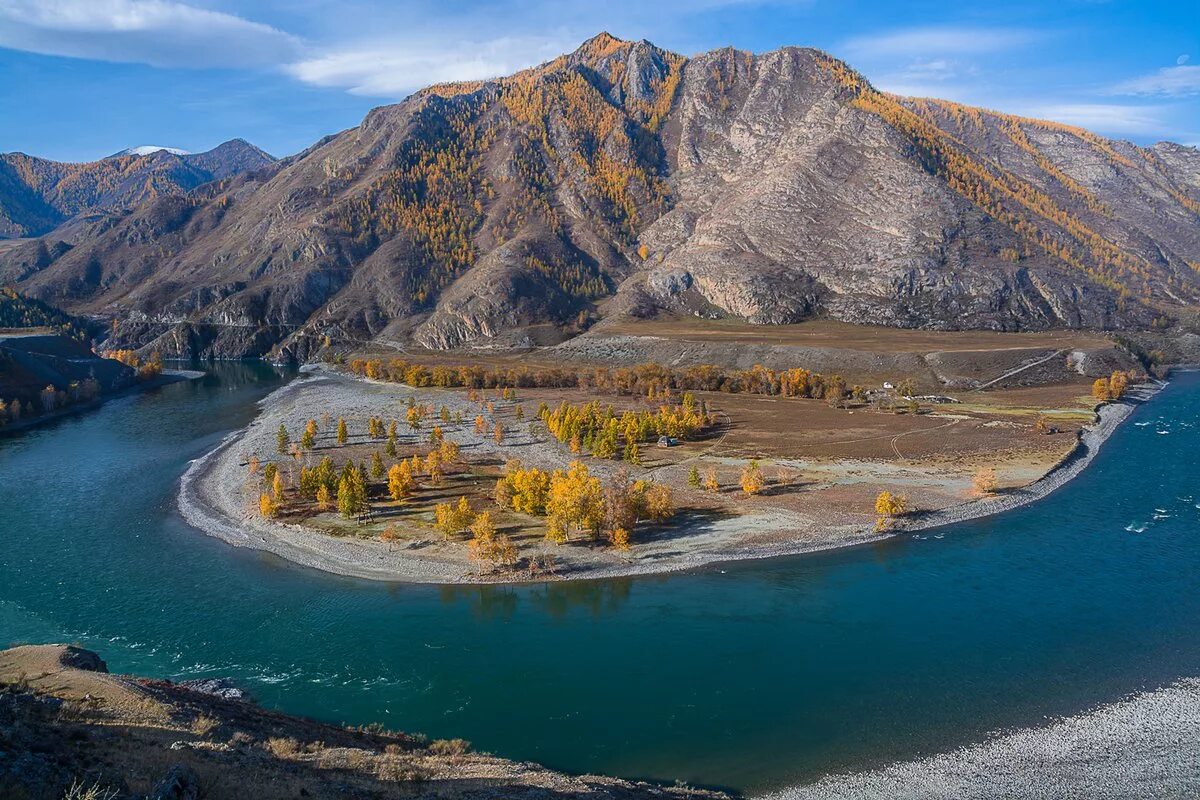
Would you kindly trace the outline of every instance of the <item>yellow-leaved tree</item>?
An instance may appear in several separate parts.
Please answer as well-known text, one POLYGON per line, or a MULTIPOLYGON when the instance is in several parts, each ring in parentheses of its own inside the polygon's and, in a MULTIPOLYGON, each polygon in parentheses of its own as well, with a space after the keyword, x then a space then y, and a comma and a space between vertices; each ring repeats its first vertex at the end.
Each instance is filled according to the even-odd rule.
POLYGON ((546 504, 547 524, 547 538, 557 543, 566 542, 572 530, 586 530, 598 532, 604 511, 602 486, 598 478, 591 477, 585 464, 579 461, 572 461, 566 473, 555 471, 551 477, 548 500, 546 504))
POLYGON ((998 489, 998 481, 996 473, 993 468, 988 467, 979 469, 974 475, 972 480, 975 491, 981 495, 991 495, 998 489))
POLYGON ((885 489, 877 497, 875 504, 875 511, 877 515, 876 529, 881 531, 889 528, 897 517, 901 516, 909 511, 907 500, 904 496, 895 494, 885 489))
POLYGON ((400 464, 394 464, 388 471, 388 491, 393 500, 400 501, 411 495, 414 484, 414 480, 410 464, 406 461, 400 464))
POLYGON ((757 461, 750 461, 743 470, 741 474, 741 486, 744 493, 748 496, 756 495, 762 492, 765 485, 765 478, 761 469, 757 461))

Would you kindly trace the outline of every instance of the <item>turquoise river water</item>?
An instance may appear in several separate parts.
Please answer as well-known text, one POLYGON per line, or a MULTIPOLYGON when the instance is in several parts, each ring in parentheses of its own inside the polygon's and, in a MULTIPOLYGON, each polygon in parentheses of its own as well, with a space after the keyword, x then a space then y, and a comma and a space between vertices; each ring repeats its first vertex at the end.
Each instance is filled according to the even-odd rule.
POLYGON ((1082 476, 1043 502, 1002 516, 840 552, 721 567, 666 577, 513 587, 439 587, 379 584, 310 572, 265 555, 230 548, 187 527, 174 511, 177 482, 187 463, 254 416, 255 402, 288 377, 259 364, 220 364, 204 379, 112 401, 98 410, 0 441, 0 643, 76 641, 101 652, 113 670, 174 678, 230 676, 266 705, 341 723, 381 722, 393 728, 469 739, 480 749, 560 768, 757 791, 950 748, 1003 728, 1033 725, 1200 671, 1200 374, 1185 373, 1121 427, 1082 476))

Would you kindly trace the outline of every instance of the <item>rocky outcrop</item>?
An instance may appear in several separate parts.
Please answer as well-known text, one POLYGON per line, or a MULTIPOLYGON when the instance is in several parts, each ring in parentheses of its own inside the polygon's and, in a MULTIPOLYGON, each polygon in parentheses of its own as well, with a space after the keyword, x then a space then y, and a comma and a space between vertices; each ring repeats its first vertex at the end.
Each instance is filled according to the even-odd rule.
POLYGON ((505 79, 433 86, 266 170, 243 173, 126 211, 77 219, 49 236, 0 251, 0 279, 72 310, 115 321, 113 340, 170 354, 229 357, 263 353, 304 359, 327 343, 415 343, 424 347, 523 346, 571 337, 599 318, 670 311, 707 318, 737 317, 759 324, 791 323, 815 316, 903 327, 1018 331, 1057 328, 1139 330, 1161 325, 1200 297, 1200 161, 1194 149, 1165 143, 1146 149, 1063 126, 944 103, 882 95, 844 64, 819 51, 792 47, 761 55, 726 49, 687 59, 644 42, 625 42, 602 33, 572 53, 505 79))

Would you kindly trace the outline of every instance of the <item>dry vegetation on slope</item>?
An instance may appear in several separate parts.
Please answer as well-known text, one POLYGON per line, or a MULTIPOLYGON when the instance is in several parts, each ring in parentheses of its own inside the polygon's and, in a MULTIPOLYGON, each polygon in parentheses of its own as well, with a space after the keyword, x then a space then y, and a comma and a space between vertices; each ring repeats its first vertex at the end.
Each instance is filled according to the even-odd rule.
POLYGON ((0 796, 14 800, 73 797, 111 800, 201 798, 212 800, 295 798, 612 798, 719 798, 725 795, 676 787, 667 788, 594 776, 570 777, 527 763, 516 763, 472 751, 463 740, 428 741, 424 737, 388 731, 378 727, 352 729, 278 714, 241 699, 227 699, 170 682, 111 675, 97 655, 71 646, 45 645, 0 650, 0 796), (72 785, 95 794, 68 794, 72 785))

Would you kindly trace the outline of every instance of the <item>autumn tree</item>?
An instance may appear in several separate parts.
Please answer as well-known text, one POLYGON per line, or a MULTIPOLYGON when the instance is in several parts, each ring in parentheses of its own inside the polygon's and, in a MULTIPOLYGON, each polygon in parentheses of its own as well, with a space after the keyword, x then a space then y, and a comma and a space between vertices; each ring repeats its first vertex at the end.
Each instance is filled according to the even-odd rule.
POLYGON ((269 493, 264 492, 260 494, 259 503, 259 508, 261 516, 265 518, 273 518, 277 516, 279 507, 277 502, 273 499, 269 493))
POLYGON ((446 503, 440 503, 435 506, 435 524, 438 530, 448 539, 469 528, 475 520, 475 516, 466 497, 462 495, 456 504, 446 503))
POLYGON ((981 495, 991 495, 997 490, 998 484, 997 476, 995 470, 990 467, 978 469, 972 479, 973 486, 976 492, 981 495))
POLYGON ((300 441, 301 448, 305 450, 311 450, 315 445, 315 436, 318 430, 316 420, 310 419, 307 423, 304 432, 300 441))
POLYGON ((518 562, 518 552, 516 546, 507 535, 498 534, 489 511, 484 511, 478 514, 470 526, 472 539, 468 546, 471 560, 482 564, 487 563, 495 566, 512 567, 518 562))
POLYGON ((549 497, 551 478, 551 474, 536 468, 524 469, 519 461, 513 460, 506 465, 504 476, 497 481, 496 496, 498 504, 511 508, 517 512, 534 515, 544 514, 549 497))
POLYGON ((328 487, 323 484, 317 487, 315 498, 317 509, 322 512, 327 511, 331 508, 331 493, 328 487))
POLYGON ((597 458, 604 459, 611 459, 615 457, 617 450, 618 443, 616 429, 602 431, 593 442, 592 455, 597 458))
POLYGON ((693 464, 689 470, 687 481, 689 486, 697 489, 702 487, 702 480, 697 466, 693 464))
POLYGON ((652 483, 643 491, 642 502, 645 516, 653 522, 661 524, 674 516, 676 510, 671 489, 664 484, 652 483))
POLYGON ((751 460, 744 468, 740 477, 740 482, 743 492, 748 496, 756 495, 760 494, 765 486, 765 478, 761 469, 757 461, 751 460))
POLYGON ((617 528, 610 531, 609 539, 612 546, 619 551, 625 552, 631 550, 631 539, 629 531, 624 528, 617 528))
POLYGON ((372 453, 371 470, 371 475, 372 479, 377 481, 382 480, 385 476, 385 469, 382 457, 378 452, 372 453))
POLYGON ((599 479, 590 476, 586 466, 581 461, 572 461, 566 473, 558 471, 552 474, 546 509, 548 520, 547 538, 557 543, 566 541, 572 529, 598 531, 603 515, 602 488, 599 479))
POLYGON ((362 469, 352 463, 348 463, 338 483, 338 494, 337 499, 339 513, 346 518, 351 518, 365 511, 367 507, 365 479, 362 473, 362 469))
POLYGON ((493 429, 493 439, 495 444, 499 445, 503 443, 505 434, 504 427, 501 422, 496 422, 493 429))
POLYGON ((876 530, 885 530, 893 524, 894 519, 908 512, 908 501, 904 496, 895 494, 885 489, 877 497, 875 504, 875 512, 877 516, 876 530))
POLYGON ((626 533, 634 527, 644 512, 642 498, 643 485, 631 482, 628 473, 624 468, 612 475, 604 487, 602 502, 603 506, 603 526, 610 536, 618 529, 624 529, 626 533))
POLYGON ((491 541, 497 532, 490 511, 485 510, 477 514, 470 527, 473 536, 476 540, 487 541, 491 541))
POLYGON ((1092 395, 1094 399, 1100 402, 1107 402, 1112 399, 1111 397, 1108 378, 1098 378, 1094 383, 1092 389, 1092 395))
POLYGON ((336 438, 337 444, 341 446, 346 444, 348 440, 348 429, 345 419, 339 417, 337 425, 336 438))
POLYGON ((431 485, 438 486, 441 484, 445 472, 438 451, 431 451, 428 455, 425 462, 425 471, 429 477, 431 485))
POLYGON ((706 471, 704 479, 704 488, 711 493, 718 493, 720 489, 717 472, 715 468, 711 468, 706 471))
POLYGON ((393 465, 388 472, 388 491, 393 500, 400 501, 407 497, 413 492, 414 480, 409 462, 400 463, 393 465))
POLYGON ((421 426, 421 415, 419 410, 415 406, 408 408, 406 415, 406 421, 411 430, 418 430, 421 426))

